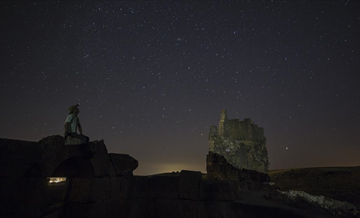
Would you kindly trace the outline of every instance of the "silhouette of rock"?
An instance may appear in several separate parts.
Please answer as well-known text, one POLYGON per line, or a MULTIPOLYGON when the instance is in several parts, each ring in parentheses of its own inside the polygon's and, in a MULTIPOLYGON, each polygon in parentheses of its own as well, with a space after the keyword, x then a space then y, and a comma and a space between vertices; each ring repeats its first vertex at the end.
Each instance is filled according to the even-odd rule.
POLYGON ((199 192, 200 182, 202 179, 202 173, 193 171, 182 170, 180 174, 179 185, 179 198, 182 199, 198 200, 199 198, 199 192))
POLYGON ((354 205, 360 210, 360 166, 356 167, 330 167, 308 168, 304 168, 273 171, 269 172, 271 179, 280 190, 285 191, 295 190, 299 191, 303 191, 312 195, 321 195, 341 201, 346 201, 354 205))
POLYGON ((133 174, 133 170, 135 170, 138 166, 138 161, 130 156, 126 154, 117 154, 111 153, 109 154, 111 162, 115 170, 117 176, 132 176, 133 174))
POLYGON ((42 147, 38 143, 18 140, 8 139, 0 139, 0 144, 1 148, 0 153, 0 177, 23 177, 27 172, 30 166, 36 163, 39 159, 41 155, 42 147))
MULTIPOLYGON (((125 154, 108 154, 104 141, 96 141, 80 145, 64 145, 64 139, 60 136, 49 136, 37 142, 28 142, 16 140, 0 139, 1 162, 0 181, 1 192, 0 201, 0 211, 1 217, 56 217, 60 218, 75 217, 112 217, 141 218, 185 218, 192 217, 211 218, 226 217, 230 218, 241 217, 250 217, 254 218, 271 217, 334 217, 333 214, 325 212, 312 204, 280 193, 268 184, 269 178, 266 174, 253 170, 239 169, 228 163, 226 158, 216 153, 209 152, 207 159, 207 175, 197 172, 184 170, 179 173, 165 174, 149 176, 134 176, 133 171, 138 166, 138 162, 130 156, 125 154), (66 177, 66 181, 58 183, 49 183, 48 177, 66 177)), ((352 215, 356 216, 356 209, 349 213, 342 209, 342 214, 352 215)))
MULTIPOLYGON (((1 204, 0 213, 2 217, 44 217, 49 214, 58 214, 60 218, 65 212, 67 202, 82 203, 87 203, 102 200, 117 199, 114 194, 110 194, 111 190, 115 191, 120 189, 120 177, 116 176, 132 175, 132 171, 136 169, 138 165, 136 160, 128 155, 119 155, 115 154, 109 155, 103 141, 95 141, 87 144, 73 145, 64 145, 65 139, 61 136, 56 135, 43 138, 38 142, 30 142, 18 140, 6 139, 0 139, 0 170, 1 204), (67 177, 67 181, 60 184, 49 184, 49 177, 67 177), (114 173, 116 168, 118 174, 114 173), (117 164, 124 164, 121 167, 117 164), (109 159, 112 155, 112 161, 109 159)), ((77 210, 73 212, 75 214, 80 210, 77 210)), ((93 207, 97 208, 98 204, 93 207)))
POLYGON ((212 179, 225 180, 234 180, 240 182, 242 188, 244 186, 252 190, 256 190, 261 188, 264 183, 269 183, 270 179, 268 175, 254 170, 239 169, 227 162, 226 158, 216 153, 210 151, 207 157, 207 177, 212 179))

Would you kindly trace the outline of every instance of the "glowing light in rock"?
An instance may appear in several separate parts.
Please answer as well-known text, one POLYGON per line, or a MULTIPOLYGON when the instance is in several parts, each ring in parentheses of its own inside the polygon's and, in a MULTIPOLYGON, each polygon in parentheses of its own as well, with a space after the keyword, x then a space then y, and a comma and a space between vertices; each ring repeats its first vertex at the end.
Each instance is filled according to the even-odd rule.
POLYGON ((54 184, 64 182, 66 181, 66 177, 48 177, 49 181, 49 184, 54 184))

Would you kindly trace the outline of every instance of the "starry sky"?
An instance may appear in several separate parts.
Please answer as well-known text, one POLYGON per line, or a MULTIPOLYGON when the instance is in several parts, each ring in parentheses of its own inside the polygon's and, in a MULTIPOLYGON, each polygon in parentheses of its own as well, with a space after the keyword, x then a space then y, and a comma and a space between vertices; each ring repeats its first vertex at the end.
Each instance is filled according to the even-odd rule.
POLYGON ((50 135, 62 135, 64 123, 69 106, 80 103, 79 117, 85 134, 92 140, 104 139, 110 153, 127 153, 139 161, 139 167, 134 173, 138 175, 148 175, 163 172, 179 171, 183 169, 206 172, 206 156, 208 152, 208 133, 211 125, 218 125, 221 109, 227 109, 229 119, 240 119, 251 118, 257 126, 264 127, 271 169, 330 166, 360 166, 360 39, 360 1, 352 1, 140 1, 0 1, 0 73, 1 113, 0 137, 34 141, 50 135))

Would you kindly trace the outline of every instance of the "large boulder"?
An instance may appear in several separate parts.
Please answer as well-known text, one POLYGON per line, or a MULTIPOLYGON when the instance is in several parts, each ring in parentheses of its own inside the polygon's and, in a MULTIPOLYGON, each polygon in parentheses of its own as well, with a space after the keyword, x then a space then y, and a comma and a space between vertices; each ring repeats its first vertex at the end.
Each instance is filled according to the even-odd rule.
POLYGON ((0 177, 0 217, 41 217, 41 211, 47 203, 44 199, 46 199, 47 185, 48 180, 45 178, 7 177, 0 177))
POLYGON ((237 181, 231 180, 214 180, 208 179, 206 180, 202 180, 200 186, 200 191, 199 195, 201 200, 212 201, 232 201, 237 199, 240 198, 240 190, 241 190, 237 181))
POLYGON ((241 186, 245 186, 253 190, 260 189, 263 183, 268 183, 270 180, 268 174, 266 174, 253 170, 239 169, 235 167, 231 164, 227 162, 227 159, 220 155, 216 153, 210 151, 207 156, 207 176, 209 179, 226 180, 234 180, 238 182, 241 186))
POLYGON ((182 170, 180 174, 178 193, 179 191, 179 198, 184 199, 194 200, 198 200, 199 196, 200 182, 202 178, 202 173, 198 171, 192 171, 182 170))
POLYGON ((360 166, 356 167, 332 167, 310 168, 289 169, 289 170, 272 171, 269 175, 276 187, 283 191, 296 190, 305 192, 314 195, 321 195, 342 201, 346 201, 356 206, 360 210, 360 166), (344 185, 344 181, 346 181, 346 185, 344 185))
POLYGON ((112 165, 115 170, 117 176, 131 176, 133 175, 133 171, 138 167, 138 161, 132 157, 127 154, 120 154, 110 153, 109 155, 112 165))
POLYGON ((89 160, 93 167, 94 171, 94 175, 95 177, 112 176, 116 176, 115 171, 110 160, 110 158, 108 154, 96 154, 91 158, 89 160))
POLYGON ((71 190, 69 196, 69 201, 74 202, 83 203, 94 202, 98 202, 105 201, 110 199, 111 185, 111 179, 108 177, 105 177, 101 178, 76 178, 72 179, 72 185, 71 190))
MULTIPOLYGON (((64 145, 65 140, 62 136, 58 135, 52 135, 54 136, 49 136, 42 139, 37 143, 43 148, 41 152, 41 156, 37 164, 32 167, 32 175, 35 176, 42 176, 47 177, 51 177, 57 167, 63 162, 71 156, 79 156, 82 154, 79 152, 71 155, 70 152, 69 147, 64 145)), ((80 151, 82 150, 76 149, 80 151)))
MULTIPOLYGON (((54 135, 43 138, 38 142, 32 142, 8 139, 0 139, 0 211, 1 217, 67 217, 86 216, 86 214, 96 217, 105 217, 108 204, 103 202, 121 201, 122 192, 126 192, 126 187, 122 185, 122 178, 129 178, 117 176, 132 175, 133 170, 138 166, 138 162, 133 158, 128 155, 119 155, 113 154, 111 159, 103 140, 95 141, 84 144, 74 145, 65 145, 65 141, 63 137, 59 135, 54 135), (66 181, 58 184, 50 184, 48 177, 66 177, 66 181), (66 215, 61 215, 63 211, 66 215)), ((135 191, 130 196, 136 194, 141 194, 135 191)), ((147 182, 141 187, 147 187, 147 182)))
POLYGON ((6 139, 0 139, 0 177, 20 177, 24 176, 28 173, 28 169, 39 160, 43 147, 35 142, 24 141, 20 140, 6 139))
POLYGON ((148 193, 149 187, 148 182, 149 178, 146 176, 133 176, 131 177, 121 177, 120 192, 120 196, 119 194, 120 199, 125 200, 141 198, 146 198, 150 195, 148 193))
POLYGON ((153 176, 148 178, 148 197, 151 199, 163 198, 166 199, 177 199, 178 197, 178 192, 179 176, 153 176))
POLYGON ((51 177, 61 164, 70 159, 78 159, 77 164, 83 165, 88 162, 81 161, 81 159, 86 159, 91 164, 93 171, 93 176, 97 177, 108 176, 115 176, 114 168, 112 164, 105 144, 103 140, 97 141, 93 141, 85 144, 69 145, 64 145, 64 137, 57 135, 43 138, 38 144, 43 148, 41 152, 41 156, 37 164, 33 166, 32 174, 34 175, 39 174, 46 177, 51 177), (34 173, 36 170, 35 169, 39 170, 41 172, 34 173), (85 162, 82 164, 79 162, 85 162))

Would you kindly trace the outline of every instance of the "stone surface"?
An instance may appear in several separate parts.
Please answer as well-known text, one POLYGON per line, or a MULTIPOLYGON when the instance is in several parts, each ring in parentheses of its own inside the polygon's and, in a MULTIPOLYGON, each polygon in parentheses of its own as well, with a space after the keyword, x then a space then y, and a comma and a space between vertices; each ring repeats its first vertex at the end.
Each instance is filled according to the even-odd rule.
POLYGON ((115 170, 117 176, 131 176, 133 175, 133 171, 138 167, 138 161, 130 156, 126 154, 117 154, 111 153, 109 154, 111 162, 115 170))
POLYGON ((32 168, 31 172, 40 171, 36 173, 33 173, 34 175, 39 174, 45 177, 51 177, 58 167, 67 160, 78 157, 89 160, 93 168, 93 172, 95 176, 112 176, 116 174, 110 160, 106 147, 103 140, 99 141, 90 142, 86 144, 72 145, 64 145, 64 137, 57 135, 43 138, 38 144, 42 147, 41 156, 39 160, 32 168))
POLYGON ((73 138, 69 139, 71 138, 66 138, 65 141, 65 145, 78 145, 84 143, 80 140, 82 139, 77 138, 73 138))
POLYGON ((216 153, 210 151, 207 157, 207 176, 209 179, 226 180, 233 180, 238 182, 241 187, 245 186, 249 189, 254 190, 260 189, 263 183, 267 183, 271 181, 270 180, 268 174, 266 174, 253 170, 239 169, 227 162, 226 158, 216 153))
POLYGON ((121 186, 122 178, 118 177, 110 177, 110 199, 113 200, 119 200, 120 198, 121 186))
POLYGON ((94 174, 96 177, 111 176, 115 176, 116 174, 113 166, 110 160, 110 158, 108 154, 95 154, 90 160, 94 170, 94 174))
POLYGON ((89 202, 90 197, 90 193, 92 186, 92 180, 88 178, 73 178, 71 182, 71 189, 69 195, 69 201, 74 202, 85 203, 89 202))
POLYGON ((90 192, 89 200, 92 202, 101 202, 106 201, 110 199, 110 195, 111 187, 110 181, 111 181, 109 177, 105 177, 101 178, 93 178, 91 179, 92 183, 92 186, 90 192))
POLYGON ((115 175, 114 169, 110 163, 109 155, 108 155, 106 147, 103 141, 98 141, 90 142, 86 144, 70 145, 64 145, 64 137, 57 135, 49 136, 44 138, 37 143, 42 148, 40 157, 37 163, 33 165, 31 171, 33 175, 38 174, 45 177, 51 177, 61 163, 71 158, 79 157, 87 159, 91 158, 91 162, 94 168, 94 172, 96 176, 115 175), (37 169, 40 172, 36 172, 37 169))
POLYGON ((232 201, 239 198, 240 196, 240 189, 238 185, 237 181, 231 180, 213 180, 207 179, 209 180, 202 180, 200 184, 200 191, 199 195, 201 200, 223 201, 232 201))
MULTIPOLYGON (((210 152, 207 158, 207 166, 208 174, 207 179, 201 172, 185 171, 175 174, 164 174, 149 176, 133 176, 131 171, 137 167, 137 161, 126 155, 108 155, 106 147, 103 141, 92 142, 86 145, 63 146, 61 136, 49 136, 37 143, 18 141, 0 140, 0 144, 12 157, 3 162, 10 165, 18 150, 24 159, 20 160, 20 164, 14 164, 16 173, 4 173, 0 177, 0 217, 93 217, 160 218, 164 217, 187 218, 250 217, 254 218, 267 217, 333 217, 304 201, 300 201, 302 209, 286 205, 291 201, 295 206, 299 202, 285 195, 270 190, 268 186, 260 185, 269 180, 267 175, 253 170, 239 169, 228 163, 226 158, 216 153, 210 152), (48 180, 44 175, 68 176, 64 184, 49 185, 48 180), (29 154, 35 156, 30 158, 21 150, 30 151, 34 148, 29 154), (125 164, 117 166, 125 159, 125 164), (127 165, 130 169, 122 169, 127 165), (307 208, 313 208, 308 213, 307 208)), ((351 209, 350 205, 324 199, 324 203, 333 207, 351 209)), ((11 171, 11 167, 1 169, 11 171)))
POLYGON ((40 217, 42 210, 46 204, 43 200, 46 193, 46 189, 47 179, 43 178, 29 178, 1 177, 0 180, 0 217, 40 217))
POLYGON ((79 157, 71 157, 67 159, 61 163, 50 173, 52 177, 67 177, 71 178, 78 177, 83 178, 90 177, 94 177, 94 169, 92 164, 88 158, 85 158, 81 156, 77 156, 79 157))
POLYGON ((182 170, 180 174, 178 193, 179 193, 179 198, 184 199, 196 200, 199 199, 199 194, 200 182, 202 178, 202 173, 200 172, 182 170))
MULTIPOLYGON (((42 176, 47 177, 51 177, 56 168, 64 161, 70 157, 71 156, 76 156, 76 155, 72 155, 73 153, 70 154, 68 147, 64 145, 65 140, 62 136, 56 135, 52 135, 54 136, 49 136, 42 139, 38 142, 43 148, 41 152, 41 156, 40 159, 37 164, 38 164, 39 168, 39 174, 42 176)), ((81 155, 80 152, 78 155, 81 155)))
POLYGON ((346 201, 356 206, 360 211, 360 166, 356 167, 330 167, 308 168, 303 168, 274 171, 269 172, 272 182, 274 182, 276 187, 283 191, 295 190, 299 191, 303 191, 312 195, 321 195, 341 201, 346 201))
POLYGON ((125 210, 125 208, 130 208, 131 206, 131 202, 126 200, 110 200, 107 204, 107 213, 105 217, 115 217, 119 218, 126 217, 130 217, 130 212, 129 210, 125 210))
POLYGON ((44 202, 44 207, 48 209, 49 210, 43 210, 43 213, 47 214, 51 212, 56 211, 62 208, 63 204, 63 202, 67 196, 67 192, 69 187, 68 184, 70 183, 66 182, 60 184, 56 184, 48 185, 48 180, 47 178, 43 185, 45 186, 45 191, 43 199, 45 203, 44 202))
POLYGON ((122 177, 121 181, 121 185, 120 199, 128 199, 147 198, 149 197, 148 190, 149 189, 148 180, 149 178, 146 176, 134 176, 132 177, 122 177))
POLYGON ((42 147, 38 143, 18 140, 6 139, 0 139, 0 177, 18 177, 25 176, 28 172, 29 168, 38 161, 41 155, 42 147))
POLYGON ((192 206, 190 202, 182 200, 176 199, 155 199, 154 201, 150 202, 148 216, 150 218, 169 218, 167 217, 175 218, 179 218, 192 217, 192 206))
POLYGON ((191 217, 198 218, 212 218, 227 217, 226 207, 227 203, 218 201, 199 201, 193 203, 193 216, 191 217))
POLYGON ((207 165, 206 167, 207 173, 207 177, 211 179, 218 179, 223 180, 227 179, 232 180, 243 180, 241 173, 241 170, 235 167, 228 163, 226 159, 223 156, 213 152, 209 151, 206 161, 207 161, 207 165))
POLYGON ((58 211, 54 212, 50 214, 48 214, 42 217, 43 218, 57 218, 61 217, 60 213, 61 212, 58 211))
POLYGON ((133 199, 116 201, 112 201, 108 203, 108 208, 107 212, 106 217, 121 218, 148 218, 150 217, 149 210, 149 206, 151 203, 149 200, 140 198, 141 199, 133 199))
POLYGON ((179 176, 154 176, 148 178, 148 188, 149 198, 155 199, 155 198, 176 199, 178 198, 178 192, 179 176))
POLYGON ((215 125, 211 126, 209 136, 209 150, 225 157, 229 163, 240 169, 246 169, 255 170, 260 172, 267 173, 269 165, 268 154, 266 147, 266 139, 264 136, 264 130, 256 125, 249 119, 244 119, 242 122, 237 119, 228 119, 226 111, 222 110, 219 124, 219 128, 215 125))
POLYGON ((104 142, 104 140, 97 140, 95 141, 89 142, 88 144, 89 148, 87 149, 91 152, 89 153, 102 154, 108 154, 108 152, 106 146, 104 142))
POLYGON ((297 200, 302 199, 314 205, 322 208, 337 216, 342 217, 354 217, 358 215, 360 213, 356 210, 358 209, 353 205, 347 202, 338 201, 333 199, 322 196, 317 196, 311 195, 305 192, 301 191, 289 190, 291 191, 278 191, 281 193, 293 199, 297 200))
MULTIPOLYGON (((91 216, 100 217, 104 217, 107 211, 107 202, 113 199, 120 199, 121 189, 121 178, 116 176, 114 167, 120 168, 129 175, 132 175, 132 170, 135 169, 134 164, 127 164, 132 167, 129 169, 123 166, 119 167, 110 161, 110 157, 103 141, 96 141, 85 144, 77 145, 64 145, 64 138, 58 135, 54 135, 43 138, 38 142, 30 142, 18 140, 6 139, 0 139, 0 217, 77 217, 76 214, 87 214, 90 209, 91 216), (47 177, 54 177, 52 176, 67 177, 66 183, 61 184, 55 184, 49 185, 47 177), (64 215, 62 212, 70 213, 69 216, 64 215), (89 204, 93 204, 89 210, 89 204), (110 194, 112 190, 115 194, 110 194), (64 205, 67 205, 66 210, 64 205)), ((136 160, 127 155, 122 155, 132 162, 137 164, 136 160)))
POLYGON ((103 215, 106 215, 108 206, 107 203, 91 203, 85 204, 73 202, 70 202, 67 206, 66 213, 65 211, 64 217, 69 218, 87 217, 88 218, 97 218, 106 217, 103 215))

